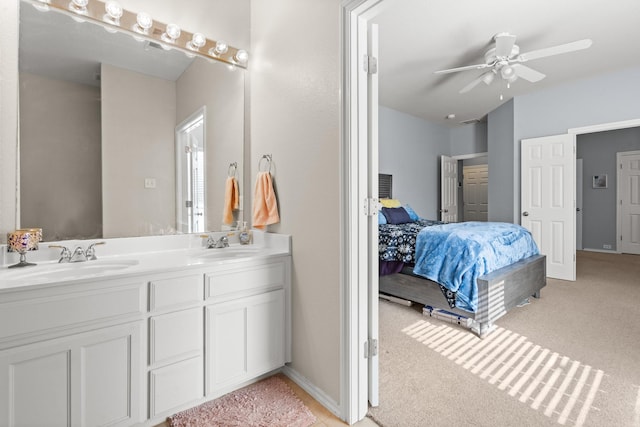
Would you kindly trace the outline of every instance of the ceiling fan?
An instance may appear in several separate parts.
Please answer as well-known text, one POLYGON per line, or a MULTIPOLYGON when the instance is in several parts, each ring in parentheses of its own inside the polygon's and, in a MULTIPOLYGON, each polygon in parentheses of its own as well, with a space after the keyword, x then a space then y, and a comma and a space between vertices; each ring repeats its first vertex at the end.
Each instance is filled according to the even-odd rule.
POLYGON ((482 82, 488 85, 492 83, 497 75, 509 84, 520 78, 532 82, 537 82, 546 77, 544 74, 522 64, 528 61, 589 48, 592 44, 592 40, 586 39, 532 51, 521 54, 519 46, 515 44, 516 36, 505 32, 496 34, 493 38, 495 45, 485 53, 485 63, 478 64, 437 71, 434 74, 445 74, 469 70, 476 70, 489 69, 460 90, 461 94, 469 91, 482 82))

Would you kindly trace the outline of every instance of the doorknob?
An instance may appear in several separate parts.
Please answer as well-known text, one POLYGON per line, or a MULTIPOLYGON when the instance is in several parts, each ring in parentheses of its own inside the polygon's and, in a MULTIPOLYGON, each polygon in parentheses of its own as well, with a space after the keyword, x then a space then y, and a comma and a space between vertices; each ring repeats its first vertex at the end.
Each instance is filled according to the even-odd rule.
POLYGON ((579 212, 581 211, 581 208, 576 208, 576 211, 579 212))
POLYGON ((524 216, 529 216, 529 213, 526 211, 521 214, 524 216))

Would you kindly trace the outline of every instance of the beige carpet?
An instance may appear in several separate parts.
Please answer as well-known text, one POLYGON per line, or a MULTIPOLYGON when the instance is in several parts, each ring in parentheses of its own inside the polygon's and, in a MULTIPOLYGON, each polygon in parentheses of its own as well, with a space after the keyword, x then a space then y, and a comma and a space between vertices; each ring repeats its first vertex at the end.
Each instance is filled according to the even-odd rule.
POLYGON ((530 304, 512 311, 496 323, 501 328, 483 340, 458 326, 423 316, 419 307, 406 307, 380 300, 380 406, 369 410, 369 416, 384 427, 439 426, 640 426, 640 256, 579 252, 576 283, 549 279, 540 300, 532 299, 530 304))

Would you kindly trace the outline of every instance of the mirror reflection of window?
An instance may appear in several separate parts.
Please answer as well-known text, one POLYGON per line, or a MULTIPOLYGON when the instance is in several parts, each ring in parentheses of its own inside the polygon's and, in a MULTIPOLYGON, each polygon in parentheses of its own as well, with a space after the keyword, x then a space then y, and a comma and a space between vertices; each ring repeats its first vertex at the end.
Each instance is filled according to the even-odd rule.
POLYGON ((178 225, 178 229, 186 233, 205 232, 205 108, 203 107, 177 126, 176 132, 178 181, 177 185, 178 225))

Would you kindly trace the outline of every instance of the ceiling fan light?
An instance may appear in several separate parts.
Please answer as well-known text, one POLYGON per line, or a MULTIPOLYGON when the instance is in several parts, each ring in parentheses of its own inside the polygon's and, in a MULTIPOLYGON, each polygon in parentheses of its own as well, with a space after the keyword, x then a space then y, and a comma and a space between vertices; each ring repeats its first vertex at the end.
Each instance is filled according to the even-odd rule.
POLYGON ((495 78, 495 73, 493 72, 488 72, 490 73, 486 73, 483 77, 482 80, 486 85, 490 85, 493 81, 495 78))
POLYGON ((509 65, 505 65, 500 69, 501 77, 504 79, 508 80, 515 76, 515 72, 514 68, 509 65))

